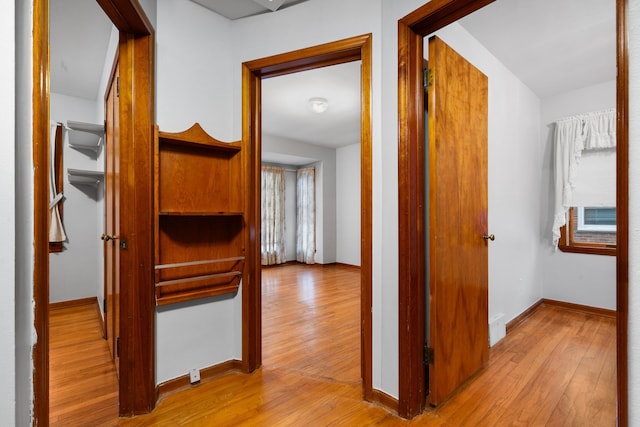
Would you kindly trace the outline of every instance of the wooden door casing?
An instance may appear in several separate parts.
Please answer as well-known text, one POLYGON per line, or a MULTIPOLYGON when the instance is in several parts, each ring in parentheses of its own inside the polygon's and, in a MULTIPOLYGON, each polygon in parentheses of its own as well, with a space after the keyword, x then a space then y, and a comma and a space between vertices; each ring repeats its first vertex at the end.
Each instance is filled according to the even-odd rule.
POLYGON ((436 36, 429 39, 429 86, 428 90, 429 162, 429 222, 430 346, 433 350, 433 360, 429 368, 429 401, 433 406, 441 403, 459 386, 481 368, 488 361, 488 247, 483 235, 487 234, 487 151, 488 129, 488 78, 436 36))

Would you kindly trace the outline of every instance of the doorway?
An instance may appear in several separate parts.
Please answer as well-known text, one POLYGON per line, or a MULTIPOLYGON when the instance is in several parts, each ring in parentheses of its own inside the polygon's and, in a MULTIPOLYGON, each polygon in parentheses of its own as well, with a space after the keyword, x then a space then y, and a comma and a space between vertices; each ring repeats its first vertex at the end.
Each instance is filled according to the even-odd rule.
POLYGON ((250 373, 262 364, 261 277, 261 253, 259 237, 261 225, 261 169, 262 143, 260 110, 262 95, 261 85, 263 79, 326 66, 361 60, 361 117, 360 121, 361 151, 360 155, 361 173, 360 181, 361 193, 361 311, 361 370, 365 400, 373 400, 371 360, 371 341, 372 331, 371 308, 371 187, 372 183, 371 174, 371 35, 365 35, 336 42, 249 62, 243 64, 243 139, 249 147, 246 170, 250 173, 246 205, 249 211, 248 216, 249 229, 247 246, 248 270, 248 283, 243 295, 243 370, 250 373))
MULTIPOLYGON (((411 154, 418 153, 421 147, 422 135, 419 129, 423 124, 419 113, 422 100, 418 95, 422 77, 421 65, 423 37, 492 2, 490 1, 462 1, 450 3, 431 2, 399 21, 399 58, 400 94, 407 101, 399 106, 400 136, 400 170, 406 170, 407 182, 400 181, 400 200, 407 199, 412 206, 400 210, 400 239, 402 243, 400 249, 400 270, 406 280, 400 279, 400 324, 409 327, 400 329, 400 415, 412 418, 424 408, 424 369, 422 365, 422 342, 412 325, 418 324, 424 315, 424 300, 410 298, 419 293, 422 283, 412 279, 419 276, 421 259, 416 257, 414 249, 420 246, 421 240, 415 237, 420 230, 404 212, 411 212, 419 208, 416 200, 410 200, 411 189, 420 183, 415 181, 417 175, 421 176, 419 166, 407 161, 411 154)), ((627 191, 627 137, 626 106, 628 79, 625 60, 626 54, 626 44, 618 42, 617 55, 618 75, 617 82, 618 138, 617 151, 618 165, 617 188, 618 200, 617 297, 618 324, 618 419, 627 419, 626 321, 627 315, 627 246, 628 220, 626 195, 627 191)), ((625 17, 626 1, 617 1, 617 40, 626 40, 625 17)))
POLYGON ((309 374, 358 384, 361 379, 359 342, 360 338, 360 163, 361 61, 353 61, 262 80, 262 228, 261 235, 263 364, 265 368, 281 367, 309 374))
MULTIPOLYGON (((135 235, 137 244, 121 257, 121 273, 138 286, 127 287, 121 294, 121 318, 136 317, 138 322, 122 322, 120 351, 123 358, 119 386, 119 413, 123 416, 149 412, 155 405, 153 298, 151 269, 141 268, 152 264, 152 235, 149 227, 153 197, 151 177, 154 106, 153 97, 153 28, 137 0, 116 2, 97 0, 110 19, 120 31, 119 54, 120 66, 124 76, 120 81, 120 92, 126 100, 122 104, 128 107, 120 111, 122 181, 134 184, 121 189, 121 201, 130 207, 121 224, 122 236, 135 235)), ((48 148, 49 110, 49 59, 47 54, 49 41, 49 0, 34 0, 33 81, 34 222, 34 321, 38 342, 33 351, 34 367, 34 423, 47 426, 49 417, 48 337, 49 295, 48 227, 49 183, 48 148)))

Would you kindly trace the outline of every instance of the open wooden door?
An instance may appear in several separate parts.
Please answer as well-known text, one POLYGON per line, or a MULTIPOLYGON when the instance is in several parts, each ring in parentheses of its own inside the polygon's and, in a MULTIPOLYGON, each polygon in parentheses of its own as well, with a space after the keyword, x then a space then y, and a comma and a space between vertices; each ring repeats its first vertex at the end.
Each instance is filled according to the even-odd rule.
POLYGON ((116 63, 115 72, 112 77, 106 99, 106 128, 105 155, 106 159, 105 172, 105 231, 101 238, 104 242, 105 296, 105 318, 106 334, 110 351, 115 363, 116 371, 119 377, 119 345, 120 327, 119 323, 120 301, 120 279, 119 234, 120 230, 119 159, 119 95, 118 91, 119 67, 116 63))
POLYGON ((488 359, 488 269, 487 228, 487 164, 488 78, 435 36, 429 40, 428 118, 429 160, 428 164, 429 194, 429 285, 430 292, 429 347, 434 351, 429 370, 429 404, 436 405, 440 403, 483 366, 488 359))

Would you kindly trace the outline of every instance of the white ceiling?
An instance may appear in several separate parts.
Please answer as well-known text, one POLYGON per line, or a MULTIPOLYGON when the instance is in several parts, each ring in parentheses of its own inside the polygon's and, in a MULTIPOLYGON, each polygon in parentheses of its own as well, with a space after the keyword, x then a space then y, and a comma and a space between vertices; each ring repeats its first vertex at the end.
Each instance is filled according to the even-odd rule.
POLYGON ((552 95, 615 79, 616 75, 616 47, 615 43, 616 27, 615 16, 616 0, 499 0, 458 21, 512 72, 542 99, 552 95))
MULTIPOLYGON (((499 0, 459 22, 541 98, 588 85, 615 79, 615 0, 499 0)), ((353 143, 359 133, 359 62, 264 80, 263 85, 263 132, 310 143, 338 146, 353 143), (316 95, 329 99, 329 110, 321 115, 313 115, 306 106, 307 99, 316 95)), ((111 25, 94 0, 51 0, 51 91, 89 99, 102 99, 97 92, 111 29, 111 25)), ((271 12, 255 2, 267 3, 271 0, 192 0, 221 14, 237 19, 258 13, 271 12)), ((286 0, 280 9, 297 4, 301 0, 286 0)))
POLYGON ((92 100, 103 97, 98 92, 110 36, 112 25, 96 1, 82 0, 50 0, 50 84, 52 92, 92 100))
POLYGON ((360 142, 360 61, 348 63, 266 79, 262 83, 262 133, 304 142, 310 144, 336 148, 360 142), (318 114, 311 110, 308 100, 314 97, 322 97, 328 99, 328 109, 323 113, 318 114))

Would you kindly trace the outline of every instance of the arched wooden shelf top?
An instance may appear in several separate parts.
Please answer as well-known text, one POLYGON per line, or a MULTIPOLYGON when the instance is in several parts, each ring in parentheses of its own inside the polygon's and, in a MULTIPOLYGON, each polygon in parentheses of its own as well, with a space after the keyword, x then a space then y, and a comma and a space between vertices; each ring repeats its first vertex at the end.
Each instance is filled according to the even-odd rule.
POLYGON ((213 137, 203 130, 199 123, 193 123, 195 124, 185 131, 175 133, 158 131, 158 137, 162 143, 171 143, 171 144, 205 148, 210 148, 220 150, 224 150, 232 152, 236 152, 241 150, 241 141, 237 141, 228 143, 219 140, 213 137))

